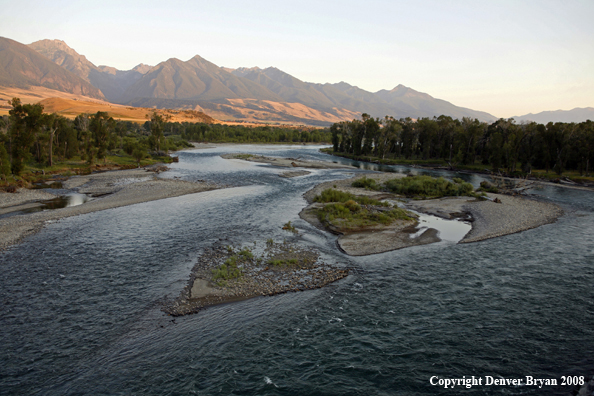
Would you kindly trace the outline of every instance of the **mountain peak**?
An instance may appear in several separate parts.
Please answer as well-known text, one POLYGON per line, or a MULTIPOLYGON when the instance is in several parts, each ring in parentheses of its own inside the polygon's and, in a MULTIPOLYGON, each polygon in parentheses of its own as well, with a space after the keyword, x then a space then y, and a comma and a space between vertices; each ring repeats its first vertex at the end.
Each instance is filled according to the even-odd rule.
POLYGON ((132 69, 130 70, 138 72, 142 74, 146 74, 149 70, 153 68, 153 66, 147 65, 143 63, 140 63, 132 69))
POLYGON ((411 88, 405 86, 401 84, 398 84, 397 86, 393 88, 390 92, 399 92, 397 91, 407 90, 411 88))
POLYGON ((240 67, 234 70, 236 70, 242 72, 249 72, 258 71, 262 71, 262 69, 256 66, 250 68, 246 67, 240 67))

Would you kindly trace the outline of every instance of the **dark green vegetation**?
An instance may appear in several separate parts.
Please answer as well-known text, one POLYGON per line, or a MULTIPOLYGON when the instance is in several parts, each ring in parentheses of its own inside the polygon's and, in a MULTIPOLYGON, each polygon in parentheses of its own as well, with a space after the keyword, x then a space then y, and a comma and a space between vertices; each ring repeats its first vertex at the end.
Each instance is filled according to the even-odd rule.
POLYGON ((379 224, 388 225, 397 220, 407 221, 412 220, 412 215, 405 210, 397 207, 392 207, 389 203, 380 201, 364 196, 356 196, 352 194, 332 189, 326 189, 319 195, 314 198, 314 202, 325 203, 327 204, 316 210, 317 218, 326 226, 332 226, 341 232, 359 230, 379 224))
POLYGON ((364 177, 353 182, 351 186, 378 191, 383 191, 415 198, 436 198, 448 196, 477 196, 472 185, 458 178, 454 178, 452 182, 441 177, 435 178, 428 176, 411 176, 413 177, 396 178, 379 185, 374 179, 364 177))
POLYGON ((221 265, 217 268, 212 270, 213 276, 213 280, 217 285, 221 286, 225 286, 228 280, 232 280, 239 279, 243 275, 242 270, 238 268, 238 264, 247 259, 251 259, 253 257, 247 257, 244 255, 232 255, 221 265))
POLYGON ((254 143, 326 143, 331 141, 330 131, 326 129, 275 127, 267 126, 253 127, 238 125, 210 124, 201 123, 167 123, 165 128, 171 135, 178 135, 183 139, 200 142, 254 143))
POLYGON ((17 181, 17 177, 21 177, 21 181, 37 178, 33 173, 61 173, 88 172, 94 169, 93 165, 102 162, 104 166, 110 166, 115 168, 140 166, 141 162, 146 159, 143 164, 158 162, 170 162, 171 158, 162 150, 174 150, 192 146, 177 136, 164 137, 164 119, 156 113, 142 128, 136 123, 115 120, 102 111, 92 115, 79 115, 73 120, 54 114, 43 113, 43 106, 39 104, 22 104, 17 97, 10 102, 12 108, 7 116, 0 118, 0 177, 6 182, 17 181))
POLYGON ((268 244, 267 242, 266 254, 262 257, 261 261, 266 264, 268 269, 293 269, 297 270, 311 267, 318 261, 319 255, 316 251, 288 243, 276 243, 268 244))
POLYGON ((174 316, 184 315, 197 312, 204 307, 258 296, 273 295, 281 293, 301 291, 318 288, 349 275, 349 270, 335 267, 324 262, 317 250, 306 246, 301 246, 284 241, 279 243, 269 238, 263 248, 255 241, 253 246, 240 248, 233 246, 224 247, 220 245, 210 248, 206 248, 194 266, 187 285, 175 300, 164 302, 163 311, 174 316), (213 291, 213 285, 218 289, 213 291))
POLYGON ((36 180, 32 173, 74 173, 89 172, 95 169, 94 164, 100 164, 109 168, 133 167, 158 162, 170 162, 171 158, 167 154, 167 150, 176 150, 192 146, 186 140, 246 143, 281 143, 330 141, 328 130, 233 126, 214 124, 169 123, 162 115, 153 113, 150 120, 141 125, 132 122, 115 120, 103 112, 87 115, 79 115, 73 120, 54 114, 45 114, 41 104, 22 104, 17 97, 11 101, 10 116, 0 117, 0 177, 4 183, 17 181, 18 176, 21 184, 26 185, 26 180, 36 180))
MULTIPOLYGON (((534 123, 516 124, 513 119, 501 119, 491 124, 468 118, 457 120, 447 116, 420 118, 416 122, 409 118, 397 120, 391 117, 376 119, 364 114, 361 120, 337 123, 330 128, 333 146, 331 153, 363 161, 373 161, 385 164, 418 164, 444 166, 480 171, 487 169, 513 176, 523 176, 536 173, 533 169, 545 170, 540 175, 558 177, 564 174, 589 176, 594 160, 594 122, 590 121, 579 123, 550 123, 546 125, 534 123), (549 171, 554 171, 556 176, 551 175, 549 171)), ((578 182, 580 177, 574 177, 578 182)))
POLYGON ((302 248, 292 244, 284 243, 275 243, 272 239, 268 239, 266 243, 266 247, 263 255, 255 256, 249 248, 245 247, 240 250, 232 246, 227 246, 227 253, 229 255, 225 262, 211 270, 212 274, 212 281, 220 287, 228 286, 228 281, 241 281, 245 274, 246 269, 256 267, 261 267, 267 270, 271 267, 279 269, 284 268, 291 268, 295 269, 306 268, 316 263, 318 259, 318 254, 310 250, 302 248))
POLYGON ((482 181, 480 184, 480 187, 476 190, 479 191, 480 191, 492 193, 499 193, 499 189, 494 185, 486 181, 482 181))
POLYGON ((322 193, 314 197, 314 202, 325 203, 336 202, 343 203, 352 200, 359 204, 366 205, 382 206, 386 207, 390 206, 387 202, 383 202, 370 198, 366 196, 356 196, 350 193, 334 189, 324 189, 322 193))

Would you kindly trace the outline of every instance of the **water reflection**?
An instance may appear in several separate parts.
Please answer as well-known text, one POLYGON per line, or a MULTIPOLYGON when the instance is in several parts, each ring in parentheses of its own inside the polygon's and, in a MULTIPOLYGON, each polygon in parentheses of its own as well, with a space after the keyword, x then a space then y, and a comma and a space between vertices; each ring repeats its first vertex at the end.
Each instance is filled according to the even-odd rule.
POLYGON ((428 229, 432 228, 438 230, 438 235, 441 240, 453 242, 458 242, 463 239, 466 234, 470 231, 472 227, 470 223, 464 221, 443 219, 435 216, 413 211, 411 211, 419 216, 419 230, 414 234, 409 235, 411 238, 415 238, 423 234, 428 229))

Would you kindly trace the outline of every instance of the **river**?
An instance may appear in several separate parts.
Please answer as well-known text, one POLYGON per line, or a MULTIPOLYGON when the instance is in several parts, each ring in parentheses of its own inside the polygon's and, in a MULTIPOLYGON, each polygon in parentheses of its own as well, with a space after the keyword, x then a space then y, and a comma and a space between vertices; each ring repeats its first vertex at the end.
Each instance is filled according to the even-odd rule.
MULTIPOLYGON (((350 257, 336 250, 336 236, 318 230, 297 217, 306 203, 301 195, 318 183, 352 176, 352 170, 313 170, 310 175, 285 180, 277 175, 285 170, 261 164, 219 158, 222 153, 238 152, 358 163, 321 154, 316 146, 231 146, 179 152, 180 161, 163 177, 213 181, 229 188, 139 204, 69 218, 55 222, 0 255, 0 338, 0 395, 196 394, 201 395, 409 395, 458 394, 462 389, 447 389, 430 383, 430 377, 554 378, 561 383, 561 376, 585 376, 594 374, 594 193, 551 186, 530 192, 562 206, 566 213, 554 224, 477 243, 457 244, 448 241, 364 257, 350 257), (201 251, 215 243, 246 244, 271 238, 280 241, 290 236, 280 228, 289 220, 299 229, 298 243, 317 248, 327 260, 355 268, 350 276, 322 289, 254 299, 208 308, 196 314, 174 319, 160 312, 163 299, 177 297, 201 251)), ((475 386, 463 393, 500 395, 570 394, 574 386, 475 386)), ((448 177, 459 176, 478 186, 482 177, 393 166, 389 171, 426 173, 448 177)), ((363 168, 376 169, 374 164, 358 164, 363 168)))

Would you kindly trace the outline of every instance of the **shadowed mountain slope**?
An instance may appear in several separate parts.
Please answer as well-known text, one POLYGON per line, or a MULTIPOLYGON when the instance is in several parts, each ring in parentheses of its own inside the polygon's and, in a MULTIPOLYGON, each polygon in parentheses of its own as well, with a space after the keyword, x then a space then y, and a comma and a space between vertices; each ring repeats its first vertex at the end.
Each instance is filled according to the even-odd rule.
POLYGON ((28 46, 64 68, 90 83, 101 91, 107 100, 116 103, 120 102, 123 95, 126 89, 137 81, 147 72, 152 68, 151 66, 140 64, 131 70, 121 71, 109 66, 101 66, 97 67, 84 56, 79 54, 64 42, 60 40, 49 40, 45 39, 29 44, 28 46))
POLYGON ((10 39, 0 37, 0 86, 26 88, 30 86, 40 86, 56 90, 74 94, 82 95, 94 98, 103 99, 104 97, 100 90, 88 82, 73 73, 49 60, 49 59, 27 46, 10 39))

